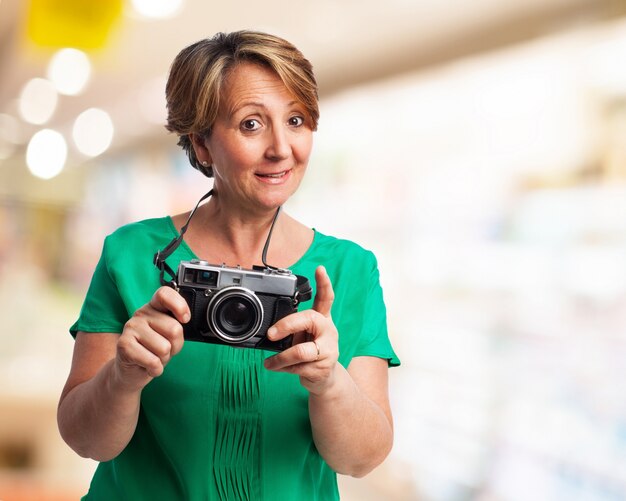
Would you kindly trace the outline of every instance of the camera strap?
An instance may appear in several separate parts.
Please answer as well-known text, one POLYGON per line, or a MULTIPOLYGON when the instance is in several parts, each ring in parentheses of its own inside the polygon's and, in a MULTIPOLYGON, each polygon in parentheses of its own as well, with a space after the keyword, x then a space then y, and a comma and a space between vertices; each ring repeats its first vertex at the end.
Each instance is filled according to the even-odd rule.
POLYGON ((295 296, 296 303, 304 302, 310 300, 312 297, 312 289, 309 280, 305 276, 299 275, 295 275, 297 280, 296 285, 296 298, 295 296))
MULTIPOLYGON (((153 258, 153 263, 160 271, 160 279, 161 285, 165 285, 177 289, 176 276, 176 272, 166 263, 166 259, 172 255, 182 242, 191 220, 201 203, 208 198, 213 195, 214 190, 212 189, 201 197, 190 214, 186 222, 180 231, 179 235, 172 240, 164 249, 157 251, 153 258), (169 281, 165 279, 165 272, 171 277, 169 281)), ((312 296, 312 290, 309 281, 306 277, 299 275, 295 275, 297 279, 296 286, 296 302, 308 301, 312 296)), ((263 248, 262 259, 263 264, 266 268, 277 271, 281 271, 291 273, 291 271, 278 268, 267 264, 267 253, 273 230, 281 210, 280 205, 275 213, 270 229, 263 248)))
POLYGON ((160 281, 162 285, 166 285, 176 289, 177 285, 175 280, 176 274, 169 265, 165 261, 180 245, 187 230, 192 218, 202 201, 203 201, 212 196, 214 190, 211 190, 201 197, 194 208, 191 212, 185 224, 180 230, 180 234, 171 241, 164 249, 159 251, 154 255, 153 262, 156 267, 160 270, 160 281), (165 280, 164 274, 166 273, 170 274, 171 280, 165 280))

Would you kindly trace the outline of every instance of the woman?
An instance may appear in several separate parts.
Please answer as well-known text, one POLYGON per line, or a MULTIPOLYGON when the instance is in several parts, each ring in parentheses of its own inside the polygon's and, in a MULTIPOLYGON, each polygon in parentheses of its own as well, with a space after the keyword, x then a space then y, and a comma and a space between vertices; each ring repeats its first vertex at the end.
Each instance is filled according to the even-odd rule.
MULTIPOLYGON (((266 261, 312 279, 314 302, 301 304, 298 312, 281 318, 266 334, 273 342, 298 332, 294 346, 278 353, 184 340, 182 325, 190 320, 190 306, 173 287, 161 286, 151 256, 181 232, 190 214, 143 221, 122 227, 107 238, 78 321, 70 329, 76 341, 72 366, 59 403, 58 418, 62 438, 79 454, 100 461, 86 499, 285 500, 339 499, 335 472, 362 477, 385 459, 392 445, 393 429, 387 389, 387 367, 399 364, 387 337, 385 311, 374 255, 351 242, 323 235, 283 213, 276 221, 266 261)), ((249 268, 258 263, 276 211, 296 191, 307 167, 318 116, 317 91, 310 63, 289 42, 263 33, 244 31, 214 36, 185 48, 173 62, 167 86, 168 130, 177 133, 192 165, 214 180, 213 196, 195 212, 182 243, 167 260, 174 269, 180 261, 200 258, 209 262, 249 268)))

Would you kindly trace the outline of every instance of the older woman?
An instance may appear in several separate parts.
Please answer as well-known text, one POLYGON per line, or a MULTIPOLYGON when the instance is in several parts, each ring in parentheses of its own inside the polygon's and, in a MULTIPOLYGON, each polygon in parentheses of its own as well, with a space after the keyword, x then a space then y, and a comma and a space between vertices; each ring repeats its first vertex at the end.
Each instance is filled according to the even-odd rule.
POLYGON ((294 46, 278 37, 245 30, 202 40, 181 51, 173 63, 167 86, 168 130, 177 133, 192 165, 214 180, 212 198, 198 208, 188 226, 189 213, 126 225, 107 237, 78 321, 70 328, 75 340, 73 363, 59 403, 58 418, 61 435, 78 454, 101 461, 85 499, 286 500, 338 499, 336 473, 363 476, 385 459, 392 445, 393 429, 387 386, 387 367, 400 364, 388 340, 385 309, 374 255, 353 243, 328 236, 307 227, 283 212, 276 220, 266 258, 273 265, 310 278, 315 290, 314 301, 301 303, 299 311, 281 318, 266 333, 273 342, 296 333, 294 345, 277 353, 222 344, 185 341, 183 325, 190 321, 190 306, 174 287, 162 286, 151 256, 185 231, 183 242, 167 259, 171 267, 193 259, 249 268, 259 263, 276 212, 298 188, 307 167, 318 118, 317 89, 311 65, 294 46))

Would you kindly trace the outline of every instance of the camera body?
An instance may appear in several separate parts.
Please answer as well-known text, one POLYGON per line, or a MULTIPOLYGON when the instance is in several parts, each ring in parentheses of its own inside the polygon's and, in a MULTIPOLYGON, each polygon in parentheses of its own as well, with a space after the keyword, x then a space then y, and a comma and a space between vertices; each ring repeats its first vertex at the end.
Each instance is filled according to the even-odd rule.
POLYGON ((305 284, 301 284, 298 276, 287 270, 264 267, 254 267, 250 269, 220 265, 213 265, 201 260, 180 261, 177 274, 177 282, 178 290, 191 308, 191 320, 183 326, 185 339, 210 343, 278 351, 282 351, 292 346, 292 336, 278 341, 270 341, 266 336, 268 328, 282 318, 297 311, 297 305, 307 293, 310 299, 310 288, 308 280, 304 279, 305 284))

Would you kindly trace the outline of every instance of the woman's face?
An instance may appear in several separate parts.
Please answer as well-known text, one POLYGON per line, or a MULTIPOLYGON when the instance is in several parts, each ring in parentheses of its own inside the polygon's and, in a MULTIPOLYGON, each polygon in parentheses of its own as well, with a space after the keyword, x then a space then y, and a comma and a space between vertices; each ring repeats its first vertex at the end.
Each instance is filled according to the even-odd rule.
POLYGON ((305 107, 297 101, 274 72, 260 65, 249 63, 242 63, 232 69, 225 83, 218 116, 210 134, 196 150, 198 158, 212 163, 216 189, 222 201, 246 210, 273 209, 282 204, 296 191, 306 170, 312 146, 312 127, 305 107))

